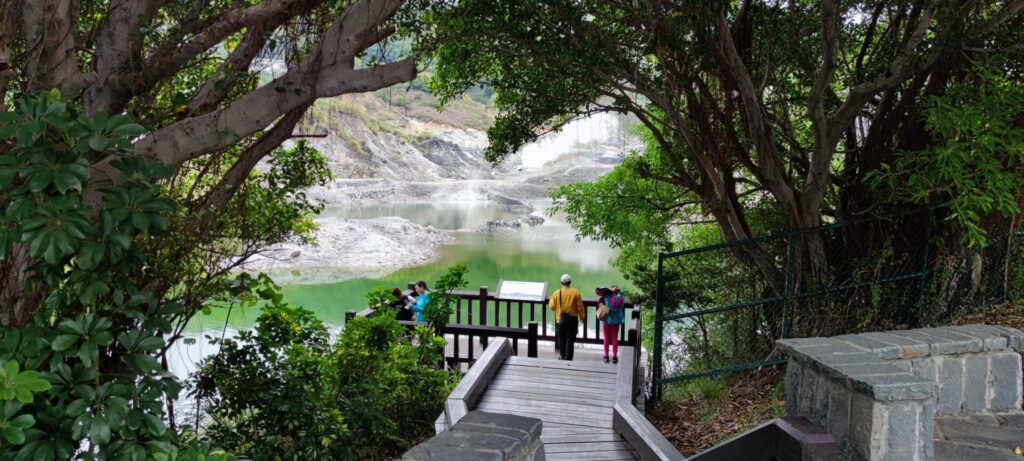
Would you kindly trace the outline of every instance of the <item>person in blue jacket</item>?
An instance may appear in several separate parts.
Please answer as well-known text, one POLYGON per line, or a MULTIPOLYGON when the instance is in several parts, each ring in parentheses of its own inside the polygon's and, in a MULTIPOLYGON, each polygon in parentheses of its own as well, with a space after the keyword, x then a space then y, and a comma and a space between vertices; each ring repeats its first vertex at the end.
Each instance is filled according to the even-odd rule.
POLYGON ((618 363, 618 338, 620 326, 625 323, 625 299, 616 286, 610 288, 604 287, 599 287, 595 291, 599 298, 599 304, 608 309, 608 313, 602 320, 602 328, 604 353, 603 362, 609 363, 609 345, 612 345, 612 363, 618 363))
POLYGON ((430 300, 430 292, 425 281, 421 280, 415 283, 415 289, 418 294, 416 300, 411 309, 416 315, 416 321, 421 322, 425 321, 424 315, 424 311, 430 300))

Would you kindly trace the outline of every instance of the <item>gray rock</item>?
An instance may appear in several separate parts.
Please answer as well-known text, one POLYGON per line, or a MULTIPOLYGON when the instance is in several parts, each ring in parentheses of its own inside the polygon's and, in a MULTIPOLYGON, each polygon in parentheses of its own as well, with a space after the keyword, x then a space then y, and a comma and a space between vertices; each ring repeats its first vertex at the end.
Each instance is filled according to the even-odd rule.
POLYGON ((450 429, 409 450, 402 457, 402 461, 461 461, 465 460, 504 461, 536 461, 544 459, 543 443, 539 440, 543 423, 538 419, 512 415, 474 411, 469 413, 450 429))
POLYGON ((936 382, 907 373, 891 375, 870 375, 850 379, 853 389, 866 394, 880 401, 934 399, 938 393, 938 386, 936 382))
POLYGON ((960 413, 964 398, 964 388, 963 384, 964 376, 964 368, 963 359, 958 357, 949 357, 940 361, 939 369, 939 395, 936 412, 941 415, 960 413))
POLYGON ((980 412, 985 410, 987 406, 987 393, 989 384, 988 369, 988 357, 984 355, 972 355, 965 357, 964 376, 964 401, 963 410, 970 412, 980 412))
POLYGON ((998 411, 1020 410, 1022 406, 1023 383, 1021 356, 1014 352, 1005 352, 990 356, 990 368, 992 392, 988 409, 998 411))
POLYGON ((919 440, 919 406, 911 404, 887 405, 887 419, 885 439, 885 460, 900 461, 919 459, 914 455, 919 448, 918 444, 913 442, 919 440))
POLYGON ((508 219, 502 220, 489 221, 485 224, 471 229, 470 230, 474 232, 487 232, 504 231, 518 229, 525 226, 532 227, 542 224, 546 221, 543 217, 531 214, 527 214, 508 219))

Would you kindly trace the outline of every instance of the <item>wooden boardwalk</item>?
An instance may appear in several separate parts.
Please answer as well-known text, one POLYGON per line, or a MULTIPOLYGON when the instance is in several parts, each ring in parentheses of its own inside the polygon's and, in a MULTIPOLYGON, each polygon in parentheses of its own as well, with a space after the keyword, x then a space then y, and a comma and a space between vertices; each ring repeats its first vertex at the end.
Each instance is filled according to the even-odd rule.
POLYGON ((573 362, 545 358, 507 357, 491 380, 474 409, 488 412, 512 414, 537 418, 543 421, 542 440, 545 444, 546 460, 629 460, 640 459, 633 447, 613 429, 613 409, 616 399, 617 365, 601 362, 601 350, 577 349, 573 362))

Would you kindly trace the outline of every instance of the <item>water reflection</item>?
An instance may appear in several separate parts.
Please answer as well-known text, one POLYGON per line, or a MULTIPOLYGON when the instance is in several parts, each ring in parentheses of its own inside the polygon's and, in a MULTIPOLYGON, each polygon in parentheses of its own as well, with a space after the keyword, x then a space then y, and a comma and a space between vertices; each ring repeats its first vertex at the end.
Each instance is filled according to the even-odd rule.
MULTIPOLYGON (((616 252, 602 242, 586 240, 576 241, 573 229, 557 215, 539 226, 494 233, 454 232, 455 242, 438 249, 439 259, 427 264, 403 269, 381 276, 360 276, 353 274, 334 283, 282 285, 286 301, 312 310, 330 326, 343 325, 345 311, 365 307, 365 294, 378 285, 405 287, 407 283, 418 280, 433 281, 440 277, 451 264, 463 264, 469 268, 468 287, 473 290, 485 285, 494 291, 500 279, 547 282, 554 290, 562 273, 572 273, 575 286, 588 295, 595 286, 615 284, 628 286, 620 273, 607 264, 616 252)), ((463 227, 512 213, 488 203, 427 205, 401 204, 333 208, 333 213, 351 213, 337 216, 367 218, 390 215, 396 212, 411 213, 401 216, 409 219, 414 217, 424 224, 428 220, 451 227, 463 227), (433 210, 434 215, 419 212, 423 209, 433 210)), ((213 330, 219 333, 225 324, 226 310, 215 310, 211 315, 197 317, 189 326, 190 333, 213 330)), ((232 328, 249 328, 260 314, 257 308, 233 309, 227 324, 232 328)), ((304 270, 288 269, 276 272, 270 270, 270 275, 287 276, 304 270)), ((546 204, 537 204, 542 209, 546 204)))
POLYGON ((485 224, 489 221, 510 218, 520 213, 485 202, 448 202, 432 203, 393 203, 369 205, 352 205, 332 206, 325 209, 320 215, 326 217, 356 219, 367 219, 381 217, 401 217, 423 226, 431 226, 437 229, 450 230, 467 229, 485 224))

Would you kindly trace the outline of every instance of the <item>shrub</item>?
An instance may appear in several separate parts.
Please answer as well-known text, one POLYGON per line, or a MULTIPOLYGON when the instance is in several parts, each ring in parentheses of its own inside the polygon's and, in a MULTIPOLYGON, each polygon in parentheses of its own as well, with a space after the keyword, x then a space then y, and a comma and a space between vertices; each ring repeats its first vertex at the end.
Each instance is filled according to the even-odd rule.
POLYGON ((203 437, 211 443, 258 460, 355 459, 378 458, 396 454, 433 433, 433 422, 453 384, 450 374, 436 367, 441 361, 444 341, 427 328, 417 328, 410 336, 387 309, 372 317, 352 319, 332 344, 326 327, 309 311, 284 303, 279 296, 271 293, 254 330, 240 332, 237 338, 214 340, 221 351, 205 360, 191 380, 192 392, 204 405, 208 418, 203 437))

